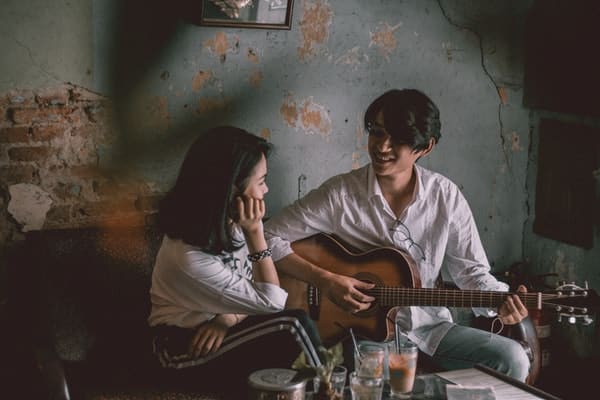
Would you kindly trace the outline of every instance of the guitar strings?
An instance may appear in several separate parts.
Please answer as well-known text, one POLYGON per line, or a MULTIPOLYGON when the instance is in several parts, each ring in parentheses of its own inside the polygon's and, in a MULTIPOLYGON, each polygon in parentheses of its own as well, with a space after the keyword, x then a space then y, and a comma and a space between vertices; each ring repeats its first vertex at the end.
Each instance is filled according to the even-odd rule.
MULTIPOLYGON (((492 291, 476 291, 449 289, 425 288, 404 288, 379 286, 369 290, 367 292, 380 297, 383 303, 402 303, 401 299, 412 300, 412 302, 419 302, 434 303, 433 305, 446 305, 450 302, 454 305, 462 304, 464 307, 465 303, 472 306, 474 301, 483 306, 497 306, 497 303, 502 301, 510 294, 516 294, 524 301, 527 306, 537 308, 540 297, 540 293, 515 293, 492 291), (434 302, 434 294, 439 303, 434 302)), ((555 304, 544 301, 558 298, 573 297, 576 296, 570 296, 542 293, 541 295, 542 305, 549 306, 556 306, 555 304)))

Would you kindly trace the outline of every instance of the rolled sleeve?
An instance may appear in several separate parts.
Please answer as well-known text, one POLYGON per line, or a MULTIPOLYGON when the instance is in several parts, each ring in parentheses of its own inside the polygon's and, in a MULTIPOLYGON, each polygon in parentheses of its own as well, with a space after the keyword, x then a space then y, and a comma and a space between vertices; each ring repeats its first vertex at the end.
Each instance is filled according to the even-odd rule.
POLYGON ((279 237, 275 236, 270 236, 270 238, 266 232, 264 236, 268 236, 267 241, 268 247, 272 249, 272 258, 275 263, 288 255, 293 253, 290 242, 279 237))

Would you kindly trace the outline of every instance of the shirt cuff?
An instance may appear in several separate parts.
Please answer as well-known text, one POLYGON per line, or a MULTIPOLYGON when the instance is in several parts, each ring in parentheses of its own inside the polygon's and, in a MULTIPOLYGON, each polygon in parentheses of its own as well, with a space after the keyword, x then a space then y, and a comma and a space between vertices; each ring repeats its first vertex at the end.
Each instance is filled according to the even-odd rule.
POLYGON ((267 243, 268 247, 272 249, 272 261, 276 262, 285 257, 293 253, 290 242, 279 237, 273 237, 269 239, 268 238, 267 243))

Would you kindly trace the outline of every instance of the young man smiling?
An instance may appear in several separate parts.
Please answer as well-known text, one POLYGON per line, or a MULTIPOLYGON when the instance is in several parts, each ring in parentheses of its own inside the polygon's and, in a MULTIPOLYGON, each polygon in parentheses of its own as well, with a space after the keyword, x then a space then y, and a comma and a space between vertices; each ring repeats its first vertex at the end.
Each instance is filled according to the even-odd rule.
MULTIPOLYGON (((290 243, 320 232, 331 233, 356 249, 367 250, 378 247, 393 247, 407 251, 416 263, 422 287, 433 288, 443 269, 460 289, 507 291, 508 287, 493 276, 470 209, 458 187, 447 178, 415 164, 418 159, 428 155, 441 137, 439 109, 427 96, 417 89, 389 90, 373 101, 364 114, 364 125, 369 135, 368 148, 371 163, 353 171, 333 177, 268 221, 265 226, 265 233, 273 252, 273 258, 280 271, 318 287, 323 295, 347 312, 366 310, 375 299, 363 292, 373 285, 345 275, 333 273, 309 262, 293 252, 290 243)), ((454 323, 449 310, 444 307, 411 307, 401 307, 395 320, 400 327, 435 364, 444 369, 466 368, 481 363, 522 381, 528 376, 530 362, 522 346, 511 339, 454 323)), ((509 296, 496 311, 499 319, 505 324, 516 324, 529 314, 517 295, 509 296)), ((494 316, 494 310, 475 309, 477 315, 494 316)))

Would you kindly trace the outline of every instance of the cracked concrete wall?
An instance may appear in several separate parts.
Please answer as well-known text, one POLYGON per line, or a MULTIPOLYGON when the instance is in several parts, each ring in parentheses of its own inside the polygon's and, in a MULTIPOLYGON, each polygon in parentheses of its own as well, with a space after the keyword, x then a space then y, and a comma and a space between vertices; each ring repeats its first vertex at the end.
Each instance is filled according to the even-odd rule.
MULTIPOLYGON (((135 77, 118 109, 125 116, 121 131, 129 133, 129 149, 137 155, 144 144, 180 137, 159 160, 146 160, 137 166, 147 177, 166 189, 173 180, 188 140, 185 129, 224 123, 239 125, 269 137, 277 148, 270 164, 269 213, 274 213, 330 176, 368 163, 362 115, 369 102, 390 87, 415 87, 429 94, 441 109, 443 134, 439 147, 421 164, 444 173, 460 185, 471 204, 492 264, 499 270, 522 258, 523 227, 527 216, 526 168, 530 137, 528 111, 522 106, 523 86, 522 30, 531 1, 481 2, 463 0, 366 2, 357 0, 296 0, 291 31, 205 27, 192 24, 173 24, 158 40, 163 47, 138 54, 152 54, 136 69, 133 55, 122 74, 135 77)), ((120 23, 108 1, 94 1, 96 61, 111 56, 102 52, 111 33, 118 29, 120 23)), ((115 89, 102 66, 95 69, 94 89, 109 95, 115 89)))
POLYGON ((277 149, 270 162, 269 213, 273 213, 333 175, 368 163, 361 116, 371 100, 391 87, 415 87, 429 94, 441 109, 443 134, 439 147, 421 163, 448 176, 462 188, 471 205, 492 265, 499 270, 522 258, 523 227, 527 216, 526 170, 529 135, 528 111, 522 107, 523 88, 522 29, 530 1, 482 2, 459 0, 366 2, 358 0, 295 0, 291 30, 240 29, 198 26, 187 11, 183 23, 177 3, 167 9, 156 1, 119 1, 99 0, 75 4, 54 0, 52 10, 35 0, 8 3, 3 20, 18 19, 5 26, 9 33, 3 42, 24 53, 13 66, 1 68, 9 78, 4 84, 5 89, 52 86, 56 81, 77 83, 106 97, 116 113, 113 148, 102 147, 95 152, 98 167, 105 167, 116 161, 123 174, 133 173, 142 182, 150 182, 151 193, 162 192, 172 183, 184 152, 195 133, 211 125, 226 123, 242 126, 272 140, 277 149), (47 14, 42 25, 33 22, 43 10, 47 14))
POLYGON ((4 51, 0 65, 0 93, 16 88, 34 88, 57 85, 67 82, 89 87, 92 81, 93 67, 92 0, 79 0, 75 1, 65 0, 3 0, 0 6, 0 48, 4 51))

